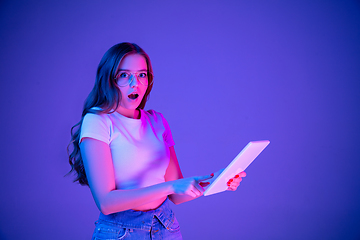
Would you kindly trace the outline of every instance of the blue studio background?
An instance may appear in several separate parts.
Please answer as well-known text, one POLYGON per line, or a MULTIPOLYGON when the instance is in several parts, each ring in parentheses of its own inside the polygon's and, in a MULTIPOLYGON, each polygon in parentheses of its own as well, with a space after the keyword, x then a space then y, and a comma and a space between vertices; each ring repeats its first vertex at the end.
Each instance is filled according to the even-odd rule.
POLYGON ((80 120, 83 102, 93 86, 97 66, 104 52, 116 43, 126 41, 138 43, 149 55, 154 69, 155 83, 146 109, 154 109, 164 114, 170 124, 180 165, 185 176, 205 175, 225 167, 250 140, 270 139, 270 145, 247 170, 247 174, 237 191, 217 194, 173 207, 181 226, 184 239, 360 239, 359 125, 360 121, 360 2, 355 0, 339 1, 219 1, 166 1, 124 0, 92 1, 35 1, 5 0, 0 2, 0 30, 1 48, 0 57, 1 145, 0 177, 1 185, 0 212, 0 239, 90 239, 98 212, 88 188, 72 183, 72 177, 62 177, 70 170, 65 149, 70 140, 70 128, 80 120))

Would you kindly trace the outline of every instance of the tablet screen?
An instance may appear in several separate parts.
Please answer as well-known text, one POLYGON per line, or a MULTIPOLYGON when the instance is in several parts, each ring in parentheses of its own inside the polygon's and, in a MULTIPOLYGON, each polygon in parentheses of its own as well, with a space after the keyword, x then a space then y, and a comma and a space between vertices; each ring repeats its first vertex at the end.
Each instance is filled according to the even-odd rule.
POLYGON ((228 189, 227 182, 237 174, 245 170, 251 163, 266 147, 271 141, 266 140, 261 141, 252 141, 247 144, 244 148, 233 160, 215 180, 211 184, 205 191, 203 195, 206 196, 224 191, 228 189))

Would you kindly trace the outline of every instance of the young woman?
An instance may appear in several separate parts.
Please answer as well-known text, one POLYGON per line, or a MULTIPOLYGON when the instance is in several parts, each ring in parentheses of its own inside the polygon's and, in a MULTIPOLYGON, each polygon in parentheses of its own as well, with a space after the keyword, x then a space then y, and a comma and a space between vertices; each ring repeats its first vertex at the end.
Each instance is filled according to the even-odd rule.
MULTIPOLYGON (((77 173, 76 181, 83 185, 89 185, 96 204, 100 211, 100 215, 92 239, 182 239, 178 222, 169 206, 169 200, 176 204, 195 199, 203 194, 205 186, 209 184, 206 180, 210 181, 214 174, 187 178, 183 178, 175 152, 173 138, 168 124, 162 114, 152 110, 147 111, 143 110, 154 83, 151 63, 147 54, 137 44, 121 43, 112 47, 105 53, 98 67, 95 84, 85 103, 81 121, 72 128, 72 135, 73 150, 69 157, 69 161, 73 171, 77 173), (75 126, 79 126, 78 130, 73 133, 75 126)), ((236 190, 241 180, 246 175, 243 171, 228 182, 229 190, 236 190)))

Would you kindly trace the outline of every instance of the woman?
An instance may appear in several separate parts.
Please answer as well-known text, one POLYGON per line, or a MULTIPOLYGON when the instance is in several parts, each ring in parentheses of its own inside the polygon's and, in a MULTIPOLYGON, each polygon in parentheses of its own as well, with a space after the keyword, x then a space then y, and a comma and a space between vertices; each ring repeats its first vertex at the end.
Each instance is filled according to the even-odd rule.
MULTIPOLYGON (((71 171, 76 171, 79 183, 90 187, 95 202, 101 213, 93 235, 93 239, 182 239, 178 223, 169 205, 168 199, 177 204, 195 199, 203 194, 204 187, 210 183, 205 181, 212 178, 214 174, 197 177, 183 178, 174 149, 174 143, 169 126, 162 114, 152 110, 143 111, 153 85, 153 78, 151 62, 147 54, 137 44, 121 43, 112 47, 105 53, 98 67, 95 85, 85 102, 81 121, 72 128, 79 126, 78 130, 72 134, 72 141, 74 148, 69 157, 71 171)), ((235 190, 246 173, 240 173, 228 182, 229 190, 235 190)))

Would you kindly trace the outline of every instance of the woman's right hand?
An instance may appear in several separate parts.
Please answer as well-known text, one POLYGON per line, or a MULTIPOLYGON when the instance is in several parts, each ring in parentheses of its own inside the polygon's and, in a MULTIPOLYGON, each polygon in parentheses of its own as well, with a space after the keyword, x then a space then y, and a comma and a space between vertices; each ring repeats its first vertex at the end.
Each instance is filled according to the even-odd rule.
POLYGON ((204 186, 208 185, 202 181, 204 181, 213 178, 213 174, 209 175, 201 176, 194 177, 184 178, 172 181, 172 186, 174 194, 184 195, 188 195, 194 198, 200 197, 203 194, 204 190, 203 186, 204 186))

